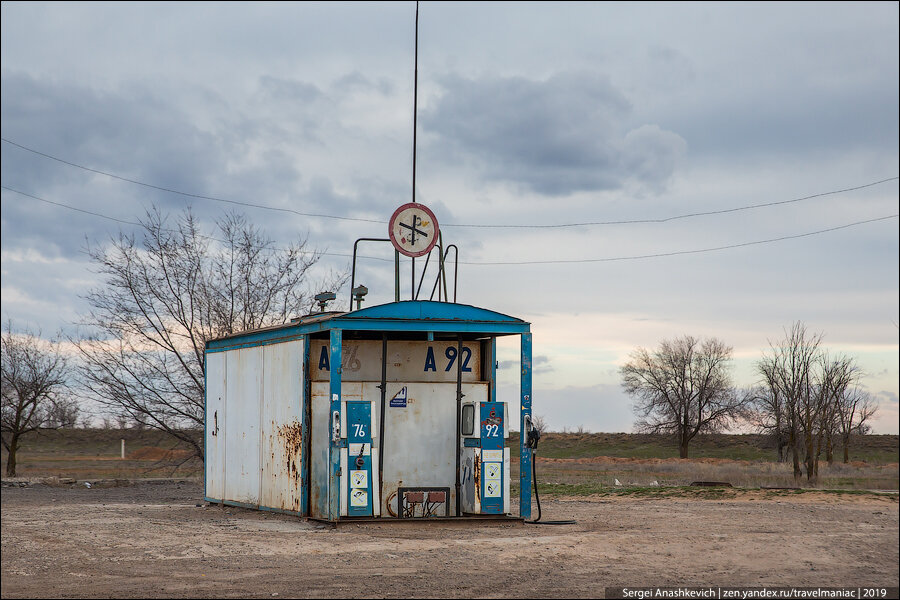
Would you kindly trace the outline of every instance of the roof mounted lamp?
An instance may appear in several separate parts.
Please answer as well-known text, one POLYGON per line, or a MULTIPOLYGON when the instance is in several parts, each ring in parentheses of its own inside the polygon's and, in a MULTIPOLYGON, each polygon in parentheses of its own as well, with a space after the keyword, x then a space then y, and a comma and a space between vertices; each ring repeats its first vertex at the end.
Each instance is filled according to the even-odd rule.
POLYGON ((319 312, 325 312, 327 302, 334 300, 336 298, 336 294, 333 292, 323 292, 314 296, 315 301, 319 303, 319 312))
POLYGON ((352 295, 356 302, 356 309, 359 310, 364 297, 368 294, 368 289, 365 285, 360 285, 353 288, 352 291, 352 295))

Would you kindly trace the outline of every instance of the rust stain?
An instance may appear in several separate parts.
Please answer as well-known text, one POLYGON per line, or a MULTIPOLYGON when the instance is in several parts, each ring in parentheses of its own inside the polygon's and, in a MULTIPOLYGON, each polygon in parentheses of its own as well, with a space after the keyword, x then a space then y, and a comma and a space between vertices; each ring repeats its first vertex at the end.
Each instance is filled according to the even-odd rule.
POLYGON ((481 466, 481 457, 479 453, 475 453, 474 457, 473 480, 474 480, 475 496, 476 500, 481 498, 480 486, 481 466))
POLYGON ((295 420, 292 422, 278 427, 277 430, 280 441, 283 446, 286 463, 286 471, 290 477, 294 480, 295 487, 299 488, 301 481, 301 462, 303 442, 303 430, 302 425, 299 421, 295 420))

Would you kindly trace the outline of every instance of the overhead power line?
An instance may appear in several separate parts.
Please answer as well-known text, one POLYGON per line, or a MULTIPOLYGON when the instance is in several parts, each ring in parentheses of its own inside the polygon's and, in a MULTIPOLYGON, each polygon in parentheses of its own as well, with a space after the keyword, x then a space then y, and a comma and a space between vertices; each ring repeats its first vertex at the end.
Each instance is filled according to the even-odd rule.
MULTIPOLYGON (((855 222, 820 230, 793 235, 702 249, 619 257, 525 261, 460 261, 460 264, 480 266, 506 266, 552 264, 596 263, 636 260, 713 252, 807 237, 826 233, 861 225, 900 217, 899 213, 855 222)), ((51 201, 4 186, 0 186, 5 190, 46 203, 124 224, 143 226, 142 223, 123 220, 78 208, 62 203, 51 201)), ((388 262, 393 262, 393 259, 358 255, 358 258, 363 258, 388 262)), ((318 254, 327 256, 352 257, 350 254, 322 252, 318 254)), ((200 235, 206 239, 222 242, 224 241, 210 236, 200 235)), ((305 251, 310 253, 314 251, 305 251)))
MULTIPOLYGON (((660 218, 579 222, 552 224, 497 224, 475 223, 445 223, 440 226, 447 228, 536 229, 574 228, 579 227, 663 223, 683 219, 732 213, 755 209, 789 204, 826 196, 864 189, 900 179, 896 176, 852 187, 828 191, 792 199, 762 203, 726 209, 690 213, 660 218)), ((321 218, 370 223, 387 224, 384 220, 350 217, 320 213, 303 212, 288 208, 270 206, 254 203, 186 192, 148 183, 77 164, 25 146, 6 138, 0 138, 4 142, 23 150, 63 164, 133 184, 186 197, 233 204, 247 207, 293 214, 304 217, 321 218)))
MULTIPOLYGON (((140 222, 124 220, 112 217, 66 204, 49 200, 4 186, 0 186, 4 190, 10 191, 32 199, 92 216, 123 224, 141 227, 146 225, 140 222)), ((350 254, 321 252, 309 251, 305 250, 301 253, 308 254, 317 254, 330 256, 353 257, 350 254)), ((198 237, 211 241, 222 243, 227 243, 226 240, 203 234, 198 234, 198 237)), ((172 233, 178 233, 178 231, 170 228, 161 227, 160 230, 172 233)))
POLYGON ((573 223, 544 225, 538 224, 514 225, 457 224, 452 226, 479 228, 569 228, 573 227, 630 224, 664 223, 687 218, 731 213, 754 209, 794 203, 815 198, 849 192, 875 186, 880 184, 899 179, 897 176, 857 186, 825 192, 788 200, 770 202, 712 211, 697 212, 663 218, 607 221, 579 222, 573 223))
POLYGON ((894 214, 881 217, 855 222, 821 230, 794 235, 709 248, 701 249, 632 256, 589 259, 569 259, 530 261, 464 262, 460 260, 460 264, 473 265, 506 265, 510 266, 519 265, 588 263, 610 262, 655 258, 704 253, 764 244, 812 236, 848 228, 864 224, 898 218, 899 214, 894 214))
POLYGON ((3 141, 19 148, 43 157, 74 167, 144 187, 192 198, 214 201, 254 208, 295 214, 299 216, 319 218, 325 218, 349 221, 355 221, 377 223, 387 223, 384 221, 370 219, 346 217, 333 215, 303 212, 292 209, 280 207, 274 207, 247 202, 185 192, 148 183, 124 177, 118 175, 88 167, 64 160, 59 158, 24 146, 5 138, 0 138, 3 141))

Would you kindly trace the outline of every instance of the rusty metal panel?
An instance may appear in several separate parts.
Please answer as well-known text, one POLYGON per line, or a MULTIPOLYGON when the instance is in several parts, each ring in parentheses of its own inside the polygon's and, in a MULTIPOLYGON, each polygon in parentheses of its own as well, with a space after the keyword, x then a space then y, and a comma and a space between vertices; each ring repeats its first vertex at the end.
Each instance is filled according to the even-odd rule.
MULTIPOLYGON (((460 442, 456 434, 456 383, 388 382, 387 387, 387 401, 385 405, 385 430, 379 443, 384 445, 382 500, 382 514, 396 513, 396 493, 399 488, 432 487, 450 487, 451 514, 455 513, 456 449, 460 442), (406 402, 401 406, 399 402, 392 406, 390 400, 402 392, 406 387, 406 402)), ((462 391, 466 401, 486 401, 488 396, 488 384, 463 384, 462 391)), ((377 383, 365 383, 364 397, 381 397, 377 383)), ((374 405, 380 409, 380 401, 374 405)))
MULTIPOLYGON (((446 382, 455 382, 457 374, 457 341, 392 341, 388 344, 387 367, 387 381, 446 382)), ((342 382, 381 381, 381 366, 382 344, 380 340, 344 341, 341 346, 342 362, 342 382)), ((310 362, 311 377, 315 381, 325 381, 329 379, 331 366, 328 341, 314 339, 311 343, 310 362)), ((477 342, 464 342, 461 357, 463 382, 481 381, 481 344, 477 342)))
POLYGON ((328 490, 330 470, 329 449, 331 432, 330 427, 330 383, 326 381, 318 381, 311 384, 311 397, 310 458, 310 480, 309 484, 310 498, 309 507, 311 517, 328 519, 328 490))
POLYGON ((460 470, 461 486, 461 509, 463 513, 481 514, 481 486, 482 482, 481 469, 481 447, 467 447, 462 450, 460 470))
POLYGON ((249 347, 226 352, 225 440, 226 446, 224 499, 255 506, 259 505, 260 479, 260 403, 262 392, 263 347, 249 347))
POLYGON ((208 353, 206 357, 206 414, 205 437, 205 496, 207 500, 216 500, 220 501, 224 499, 224 472, 226 443, 224 439, 224 424, 225 414, 224 410, 225 388, 225 353, 208 353))
POLYGON ((302 368, 303 340, 297 340, 263 347, 263 375, 261 405, 261 475, 259 504, 265 507, 299 512, 301 508, 303 481, 301 465, 303 444, 303 435, 301 405, 303 378, 302 368))

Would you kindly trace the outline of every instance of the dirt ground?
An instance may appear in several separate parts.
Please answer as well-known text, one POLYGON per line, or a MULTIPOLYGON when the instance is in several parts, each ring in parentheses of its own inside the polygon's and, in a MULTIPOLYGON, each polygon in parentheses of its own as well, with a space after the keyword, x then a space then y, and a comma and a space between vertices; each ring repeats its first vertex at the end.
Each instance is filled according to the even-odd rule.
POLYGON ((761 492, 745 492, 730 500, 607 498, 555 498, 542 500, 544 519, 576 519, 576 525, 433 523, 350 524, 334 528, 290 516, 228 507, 211 506, 203 501, 202 482, 169 480, 116 487, 52 486, 6 487, 2 488, 2 597, 308 597, 312 598, 407 597, 603 597, 606 586, 898 586, 898 498, 813 493, 767 499, 761 492))

